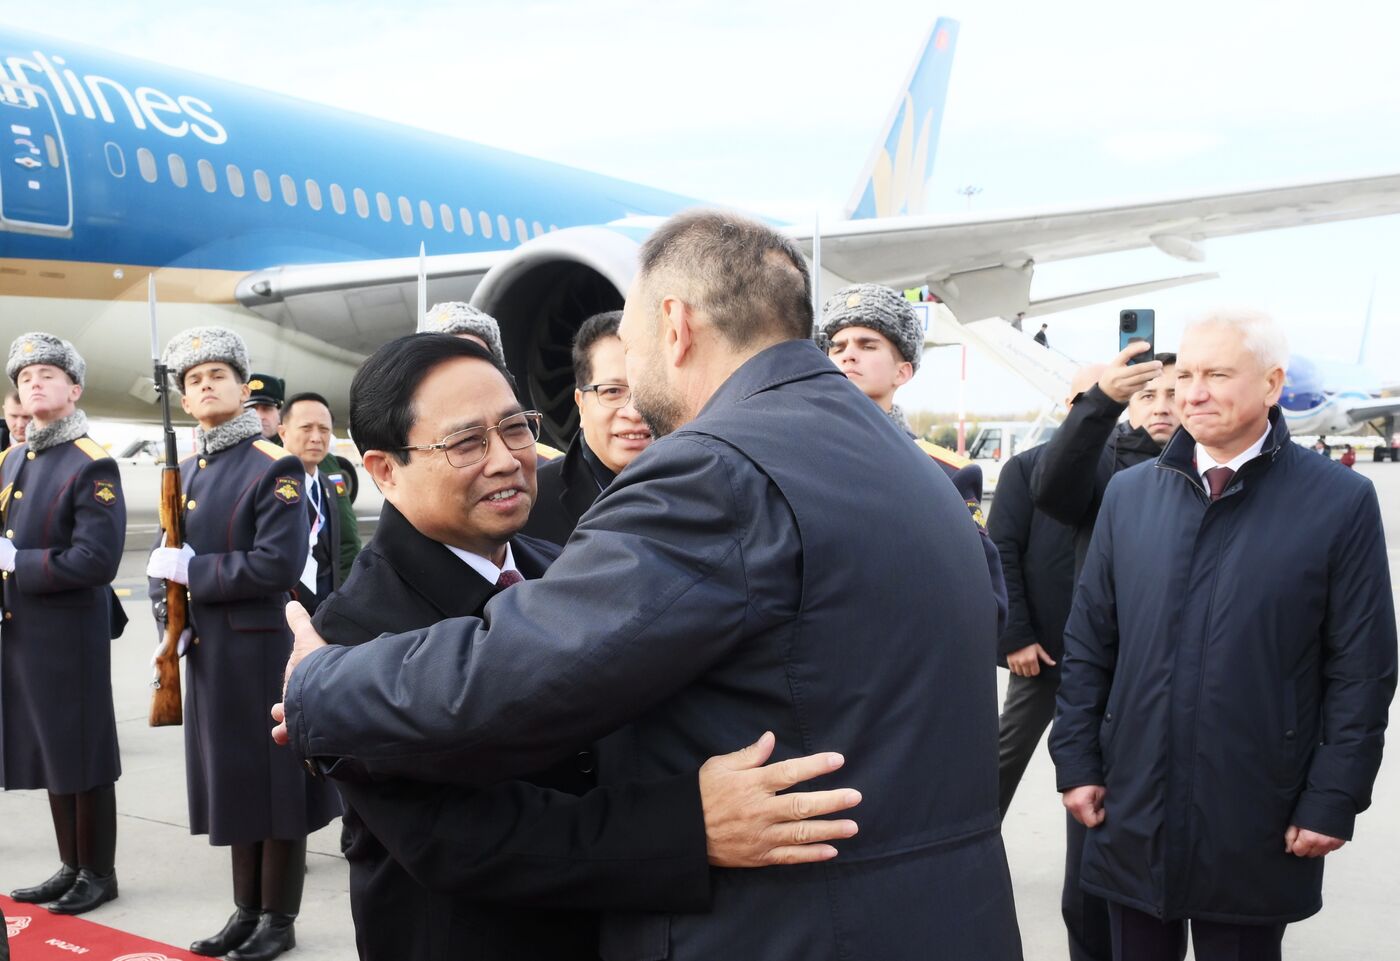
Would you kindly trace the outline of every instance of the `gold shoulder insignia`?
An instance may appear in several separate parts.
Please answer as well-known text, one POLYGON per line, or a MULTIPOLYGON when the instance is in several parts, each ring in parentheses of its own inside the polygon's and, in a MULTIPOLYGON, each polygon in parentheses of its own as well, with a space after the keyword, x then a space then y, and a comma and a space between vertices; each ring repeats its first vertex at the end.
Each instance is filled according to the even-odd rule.
POLYGON ((971 460, 958 454, 952 450, 919 438, 916 442, 917 446, 931 457, 956 469, 967 467, 971 464, 971 460))
POLYGON ((982 508, 977 502, 968 500, 967 505, 975 522, 981 527, 985 529, 986 525, 985 518, 982 508))
POLYGON ((89 437, 80 437, 74 442, 76 447, 94 460, 99 460, 110 456, 107 450, 89 437))
POLYGON ((270 441, 260 439, 255 441, 253 446, 273 460, 278 460, 284 457, 288 456, 289 452, 284 448, 270 441))
POLYGON ((300 499, 300 481, 294 477, 277 477, 273 492, 275 496, 284 503, 291 504, 297 503, 300 499))
POLYGON ((563 456, 563 452, 545 444, 537 442, 535 448, 537 456, 549 461, 563 456))
POLYGON ((0 451, 0 465, 2 465, 5 459, 11 451, 15 450, 20 445, 12 445, 0 451))

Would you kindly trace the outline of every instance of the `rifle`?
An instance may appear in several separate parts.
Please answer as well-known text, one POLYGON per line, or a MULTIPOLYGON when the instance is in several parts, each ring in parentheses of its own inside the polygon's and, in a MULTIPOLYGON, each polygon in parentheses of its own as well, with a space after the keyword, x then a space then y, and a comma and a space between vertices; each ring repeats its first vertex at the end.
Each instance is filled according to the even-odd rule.
MULTIPOLYGON (((182 710, 179 642, 188 625, 189 614, 186 587, 174 581, 165 581, 166 620, 164 634, 155 655, 152 699, 149 726, 177 726, 182 724, 182 710)), ((163 547, 179 547, 183 544, 182 515, 183 504, 176 441, 171 419, 169 371, 162 361, 157 329, 155 280, 153 273, 149 278, 148 293, 155 385, 161 406, 165 445, 165 451, 161 474, 161 491, 159 505, 159 520, 164 533, 163 547)))

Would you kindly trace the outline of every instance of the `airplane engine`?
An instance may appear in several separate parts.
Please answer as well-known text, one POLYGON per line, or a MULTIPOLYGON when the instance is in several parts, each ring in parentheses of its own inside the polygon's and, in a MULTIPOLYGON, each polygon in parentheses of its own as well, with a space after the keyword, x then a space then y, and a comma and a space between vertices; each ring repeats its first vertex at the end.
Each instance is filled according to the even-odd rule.
POLYGON ((544 414, 543 440, 562 449, 578 428, 578 415, 573 399, 574 381, 571 356, 572 339, 584 320, 595 313, 622 308, 626 291, 636 270, 639 241, 633 235, 641 231, 600 227, 578 227, 547 233, 520 246, 512 256, 485 274, 472 297, 472 303, 499 320, 504 349, 523 394, 544 414))

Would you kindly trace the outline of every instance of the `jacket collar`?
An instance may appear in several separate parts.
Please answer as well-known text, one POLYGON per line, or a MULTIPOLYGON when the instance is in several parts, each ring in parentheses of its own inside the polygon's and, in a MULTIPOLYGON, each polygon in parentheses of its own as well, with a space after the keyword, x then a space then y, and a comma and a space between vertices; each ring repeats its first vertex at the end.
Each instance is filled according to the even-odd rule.
POLYGON ((830 375, 846 382, 845 376, 811 340, 791 340, 777 343, 762 350, 743 363, 715 392, 700 411, 700 417, 740 402, 754 395, 783 384, 818 376, 830 375))
POLYGON ((601 467, 600 463, 597 468, 589 461, 597 457, 588 447, 581 428, 575 434, 565 454, 560 473, 562 483, 558 498, 568 515, 580 518, 592 505, 606 484, 601 482, 597 472, 601 467))
MULTIPOLYGON (((468 616, 477 612, 496 591, 495 587, 441 544, 421 533, 387 500, 383 505, 378 526, 368 548, 382 556, 403 579, 444 617, 468 616)), ((512 538, 512 550, 517 566, 524 577, 531 579, 541 576, 547 564, 531 544, 512 538)))
MULTIPOLYGON (((1196 441, 1182 425, 1171 437, 1158 459, 1157 467, 1180 471, 1193 479, 1196 475, 1195 452, 1196 441)), ((1266 459, 1270 464, 1290 443, 1290 434, 1280 407, 1275 404, 1269 411, 1270 430, 1259 456, 1254 460, 1266 459)))

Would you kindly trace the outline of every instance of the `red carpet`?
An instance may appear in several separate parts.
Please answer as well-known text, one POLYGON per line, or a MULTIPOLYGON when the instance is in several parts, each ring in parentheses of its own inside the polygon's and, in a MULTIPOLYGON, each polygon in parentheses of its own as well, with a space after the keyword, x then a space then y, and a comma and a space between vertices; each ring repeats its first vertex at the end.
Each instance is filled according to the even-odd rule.
POLYGON ((0 895, 0 907, 3 911, 10 944, 11 961, 51 961, 80 958, 90 961, 206 961, 187 951, 120 931, 82 918, 50 914, 39 905, 19 903, 0 895))

